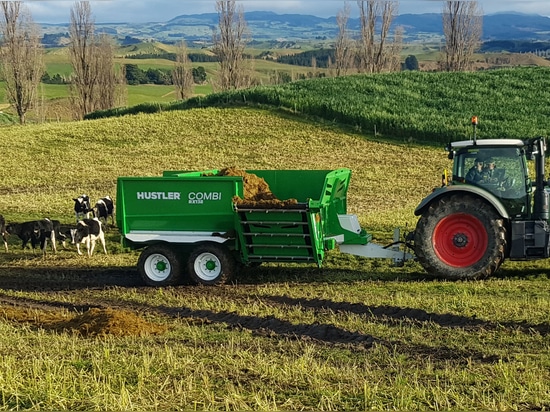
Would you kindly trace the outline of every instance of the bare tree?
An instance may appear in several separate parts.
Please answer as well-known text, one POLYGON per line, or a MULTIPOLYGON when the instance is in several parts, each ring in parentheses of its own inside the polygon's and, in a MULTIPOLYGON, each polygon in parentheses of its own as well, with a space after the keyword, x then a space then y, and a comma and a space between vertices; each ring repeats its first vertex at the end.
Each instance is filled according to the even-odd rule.
POLYGON ((401 54, 403 47, 403 27, 396 27, 394 31, 393 40, 389 46, 389 50, 387 62, 387 67, 388 71, 392 72, 401 70, 401 54))
POLYGON ((312 77, 316 77, 317 75, 317 60, 315 56, 312 56, 311 61, 311 69, 312 67, 311 75, 312 77))
POLYGON ((94 98, 98 80, 95 68, 95 30, 90 5, 88 1, 78 1, 74 5, 70 12, 70 26, 69 31, 70 39, 69 50, 71 62, 73 69, 73 76, 71 84, 73 88, 73 106, 75 109, 77 117, 80 118, 96 109, 94 98))
POLYGON ((177 99, 186 99, 192 96, 194 82, 192 68, 188 53, 187 47, 184 41, 178 43, 176 51, 176 60, 174 69, 172 73, 173 81, 175 87, 177 99))
POLYGON ((360 71, 364 71, 368 73, 381 72, 385 70, 389 70, 391 66, 390 62, 394 59, 391 55, 392 49, 389 45, 389 34, 392 22, 394 17, 397 12, 398 4, 397 0, 357 0, 360 13, 361 32, 360 51, 360 71))
POLYGON ((77 1, 71 9, 71 20, 69 30, 70 39, 69 50, 70 58, 73 69, 73 73, 71 81, 72 99, 76 117, 81 119, 87 114, 96 110, 111 108, 122 102, 124 95, 123 91, 124 79, 123 73, 117 72, 114 62, 114 51, 111 43, 107 35, 96 36, 94 22, 89 1, 77 1))
POLYGON ((244 60, 244 53, 247 42, 248 29, 244 18, 244 14, 242 6, 237 9, 236 0, 216 0, 216 8, 219 18, 219 33, 214 33, 214 52, 218 58, 220 67, 219 74, 219 86, 221 90, 237 89, 249 86, 251 83, 251 77, 247 70, 244 60))
POLYGON ((443 20, 443 27, 445 39, 445 53, 446 57, 444 65, 445 70, 450 71, 461 71, 471 69, 471 59, 474 53, 479 46, 482 33, 482 26, 483 18, 481 9, 477 1, 446 1, 442 14, 443 20))
POLYGON ((10 103, 14 106, 21 124, 25 124, 27 111, 37 104, 38 87, 44 71, 43 60, 43 53, 37 29, 33 22, 30 14, 20 1, 1 1, 2 14, 0 24, 0 32, 2 36, 2 43, 0 49, 1 65, 6 87, 6 94, 10 103))
POLYGON ((335 56, 334 67, 336 76, 346 75, 351 67, 353 66, 353 61, 355 56, 355 52, 353 42, 349 36, 347 30, 347 25, 350 14, 350 6, 346 1, 344 4, 344 8, 338 12, 336 19, 339 30, 335 45, 335 56))
POLYGON ((97 85, 96 92, 93 99, 96 110, 100 110, 109 109, 114 107, 123 105, 125 102, 125 96, 124 91, 125 87, 125 77, 122 68, 117 72, 114 61, 114 52, 111 38, 105 34, 101 34, 98 38, 94 54, 97 74, 97 85))
POLYGON ((375 36, 376 20, 377 16, 375 6, 375 2, 370 0, 369 1, 359 0, 357 2, 359 8, 360 14, 361 34, 359 50, 359 71, 361 72, 365 71, 370 72, 374 72, 375 36))

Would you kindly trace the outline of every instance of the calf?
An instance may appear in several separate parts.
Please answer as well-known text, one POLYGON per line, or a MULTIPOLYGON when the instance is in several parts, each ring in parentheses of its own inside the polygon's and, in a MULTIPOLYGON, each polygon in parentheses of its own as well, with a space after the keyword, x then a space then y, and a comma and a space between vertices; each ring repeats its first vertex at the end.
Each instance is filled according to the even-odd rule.
MULTIPOLYGON (((34 236, 39 243, 41 249, 44 254, 46 253, 46 248, 48 239, 50 240, 52 245, 52 249, 55 253, 57 252, 56 239, 56 228, 59 232, 59 228, 60 224, 59 221, 53 221, 47 218, 37 221, 39 228, 38 234, 35 232, 34 236)), ((33 241, 33 248, 35 247, 35 243, 33 241)))
POLYGON ((107 226, 107 221, 110 216, 113 227, 114 225, 114 214, 113 216, 114 208, 114 204, 112 200, 109 196, 105 196, 97 201, 94 210, 94 214, 98 219, 102 219, 107 226))
POLYGON ((22 241, 22 249, 25 249, 30 240, 33 251, 35 247, 40 236, 40 224, 36 221, 27 221, 29 222, 17 223, 10 223, 6 225, 6 232, 10 234, 17 235, 22 241))
POLYGON ((103 247, 104 253, 107 254, 104 234, 101 222, 96 218, 91 219, 82 219, 77 224, 73 240, 73 243, 76 244, 78 254, 82 255, 80 248, 80 243, 86 244, 88 256, 92 256, 96 242, 99 239, 103 247))
POLYGON ((59 226, 59 230, 57 231, 56 232, 56 239, 60 239, 62 243, 63 248, 66 248, 66 241, 70 240, 71 244, 75 244, 76 225, 72 224, 73 225, 66 225, 64 224, 59 226))
MULTIPOLYGON (((53 226, 53 230, 55 234, 55 240, 56 242, 60 242, 64 250, 65 248, 66 250, 66 242, 68 238, 71 238, 70 230, 68 225, 61 225, 60 221, 58 220, 51 220, 51 222, 53 226)), ((75 228, 74 224, 72 227, 75 228)))
POLYGON ((75 216, 77 223, 81 219, 85 218, 88 219, 90 218, 90 214, 93 213, 93 209, 91 207, 90 200, 88 196, 83 194, 74 199, 73 197, 74 205, 75 216))
POLYGON ((6 252, 8 252, 8 248, 7 239, 8 232, 6 230, 6 226, 5 219, 2 214, 1 216, 0 214, 0 233, 2 237, 4 245, 6 252))

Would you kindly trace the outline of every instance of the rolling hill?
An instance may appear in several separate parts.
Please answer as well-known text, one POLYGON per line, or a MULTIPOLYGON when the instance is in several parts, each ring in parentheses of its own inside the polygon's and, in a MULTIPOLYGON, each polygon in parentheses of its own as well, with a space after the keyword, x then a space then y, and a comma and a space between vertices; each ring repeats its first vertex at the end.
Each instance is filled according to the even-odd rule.
POLYGON ((485 136, 505 138, 521 138, 550 134, 547 122, 550 93, 550 67, 490 70, 473 72, 420 72, 416 71, 302 80, 277 86, 265 86, 195 97, 188 100, 163 104, 152 103, 88 114, 89 119, 139 113, 207 107, 224 107, 230 105, 258 105, 277 108, 339 124, 355 130, 378 134, 396 139, 444 144, 451 140, 460 139, 471 136, 470 117, 475 114, 482 119, 480 130, 485 136))
MULTIPOLYGON (((218 13, 206 13, 193 15, 179 15, 168 21, 134 24, 125 22, 115 23, 96 23, 97 30, 114 36, 123 44, 154 40, 166 43, 173 43, 184 39, 189 44, 198 47, 210 44, 212 39, 212 30, 218 26, 218 13)), ((335 17, 323 18, 310 15, 292 14, 280 14, 259 11, 245 13, 245 19, 250 30, 252 42, 278 42, 287 47, 298 47, 301 41, 318 42, 335 39, 338 31, 335 17)), ((550 18, 541 15, 509 14, 484 15, 483 28, 483 40, 505 40, 546 41, 550 39, 550 18)), ((404 38, 406 42, 421 42, 438 40, 443 37, 441 15, 436 13, 427 14, 405 14, 397 16, 393 23, 394 27, 401 26, 404 30, 404 38)), ((41 29, 46 35, 44 41, 47 46, 59 46, 67 43, 68 24, 41 24, 41 29)), ((349 18, 348 27, 351 32, 358 33, 360 26, 358 18, 349 18)))

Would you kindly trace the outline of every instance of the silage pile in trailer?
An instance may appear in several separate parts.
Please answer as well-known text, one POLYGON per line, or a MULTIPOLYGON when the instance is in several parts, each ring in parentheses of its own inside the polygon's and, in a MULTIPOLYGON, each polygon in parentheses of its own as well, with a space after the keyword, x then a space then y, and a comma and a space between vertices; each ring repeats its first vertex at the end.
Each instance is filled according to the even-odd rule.
POLYGON ((234 167, 228 167, 219 171, 218 176, 240 176, 243 178, 244 188, 244 200, 237 196, 233 196, 233 201, 238 207, 245 208, 290 208, 298 204, 297 200, 292 198, 284 200, 279 200, 271 191, 267 182, 262 178, 256 175, 234 167))

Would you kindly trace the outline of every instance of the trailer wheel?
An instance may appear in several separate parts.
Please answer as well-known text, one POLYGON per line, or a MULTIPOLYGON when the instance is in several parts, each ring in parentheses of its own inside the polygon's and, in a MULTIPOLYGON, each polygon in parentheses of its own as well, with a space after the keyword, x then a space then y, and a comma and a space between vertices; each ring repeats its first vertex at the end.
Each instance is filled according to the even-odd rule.
POLYGON ((207 285, 223 284, 234 275, 236 264, 235 260, 228 249, 222 245, 214 244, 209 244, 205 245, 201 245, 191 252, 188 262, 187 267, 189 275, 194 282, 198 284, 207 285))
POLYGON ((433 202, 420 218, 416 226, 414 243, 416 255, 420 263, 431 276, 452 279, 476 279, 488 277, 498 269, 504 260, 506 247, 506 231, 502 219, 490 205, 479 199, 468 195, 455 195, 442 198, 433 202))
POLYGON ((168 286, 178 284, 181 278, 181 264, 178 255, 169 245, 158 244, 147 247, 141 254, 138 261, 138 270, 145 283, 149 286, 168 286))

